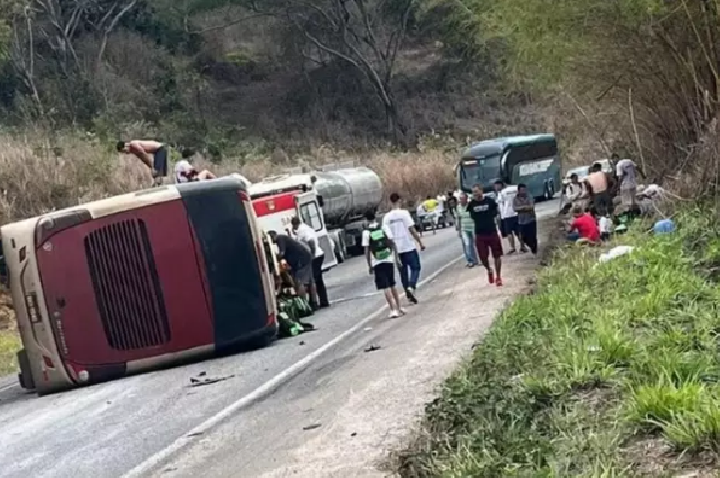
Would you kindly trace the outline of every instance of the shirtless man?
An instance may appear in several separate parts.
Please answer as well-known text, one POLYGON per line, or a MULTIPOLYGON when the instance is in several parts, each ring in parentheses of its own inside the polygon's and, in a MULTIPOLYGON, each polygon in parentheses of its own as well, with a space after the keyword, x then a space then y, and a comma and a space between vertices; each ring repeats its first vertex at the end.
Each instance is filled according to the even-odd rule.
POLYGON ((156 182, 158 178, 167 176, 167 151, 166 147, 163 143, 151 140, 135 140, 131 141, 118 141, 117 146, 117 151, 121 153, 130 154, 134 155, 150 168, 153 177, 156 182))

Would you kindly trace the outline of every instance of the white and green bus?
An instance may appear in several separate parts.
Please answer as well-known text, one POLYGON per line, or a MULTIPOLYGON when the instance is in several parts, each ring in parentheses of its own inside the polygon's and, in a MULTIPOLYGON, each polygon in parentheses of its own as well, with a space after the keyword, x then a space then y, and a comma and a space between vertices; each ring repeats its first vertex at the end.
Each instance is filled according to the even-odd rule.
POLYGON ((481 185, 486 193, 492 191, 496 180, 501 180, 507 184, 516 185, 522 183, 526 185, 530 194, 537 199, 551 199, 561 187, 561 162, 556 137, 552 134, 537 134, 539 135, 502 137, 474 143, 464 152, 457 168, 457 180, 459 189, 469 193, 475 184, 481 185))

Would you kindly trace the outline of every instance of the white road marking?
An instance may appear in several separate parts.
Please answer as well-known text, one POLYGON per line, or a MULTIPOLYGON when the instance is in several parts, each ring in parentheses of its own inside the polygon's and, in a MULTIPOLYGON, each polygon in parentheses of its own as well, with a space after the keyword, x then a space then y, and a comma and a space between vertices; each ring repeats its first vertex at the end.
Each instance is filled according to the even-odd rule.
MULTIPOLYGON (((140 477, 151 472, 168 459, 219 424, 220 424, 243 408, 264 397, 297 375, 319 358, 326 352, 366 326, 369 322, 378 317, 388 308, 386 304, 375 312, 357 323, 352 327, 334 338, 245 396, 239 399, 174 441, 171 445, 154 454, 125 474, 122 478, 140 477)), ((432 281, 445 270, 461 260, 462 256, 447 263, 418 283, 418 288, 432 281)))

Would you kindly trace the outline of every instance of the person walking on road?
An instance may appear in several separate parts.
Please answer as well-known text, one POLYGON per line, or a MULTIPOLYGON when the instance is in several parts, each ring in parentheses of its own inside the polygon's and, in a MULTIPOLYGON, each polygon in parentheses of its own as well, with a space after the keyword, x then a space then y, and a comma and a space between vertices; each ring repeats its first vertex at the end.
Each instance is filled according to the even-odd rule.
POLYGON ((528 246, 533 254, 537 254, 538 247, 537 234, 537 223, 535 209, 534 199, 529 195, 525 184, 518 184, 517 189, 517 193, 513 201, 513 208, 518 214, 518 225, 521 239, 524 244, 528 246))
POLYGON ((390 197, 392 210, 384 215, 382 225, 384 229, 390 232, 397 256, 401 280, 406 296, 411 303, 418 304, 415 292, 421 269, 420 257, 415 244, 419 246, 421 251, 426 250, 420 236, 414 226, 414 222, 407 210, 402 209, 402 200, 399 194, 393 193, 390 197))
POLYGON ((503 285, 501 275, 502 258, 503 252, 502 243, 498 233, 496 219, 498 211, 498 204, 491 198, 483 194, 482 186, 475 184, 472 189, 473 193, 473 198, 468 204, 466 208, 474 223, 475 240, 478 254, 480 261, 487 271, 489 283, 494 283, 499 287, 503 285), (490 268, 489 257, 491 253, 494 260, 494 270, 490 268))
POLYGON ((312 281, 310 287, 310 304, 314 309, 329 307, 328 297, 322 274, 322 267, 324 260, 324 253, 318 243, 317 235, 314 229, 306 224, 301 222, 298 217, 292 217, 291 222, 292 228, 297 238, 307 244, 310 249, 313 256, 312 263, 312 281))
POLYGON ((479 264, 475 244, 474 233, 475 227, 471 216, 467 209, 468 201, 468 194, 462 193, 460 197, 460 205, 455 211, 455 226, 461 239, 464 254, 467 261, 467 267, 471 268, 479 264))
POLYGON ((512 254, 516 252, 515 243, 515 237, 519 239, 521 252, 525 252, 525 246, 519 233, 518 218, 518 213, 514 210, 513 201, 517 190, 506 187, 502 180, 495 181, 496 200, 498 204, 500 215, 500 228, 501 236, 507 240, 510 247, 508 254, 512 254))
POLYGON ((396 318, 405 314, 401 306, 394 275, 395 259, 393 237, 390 229, 378 223, 373 212, 367 212, 366 217, 369 223, 368 228, 362 232, 362 245, 364 249, 370 274, 374 276, 374 281, 377 289, 383 292, 391 312, 389 317, 396 318))

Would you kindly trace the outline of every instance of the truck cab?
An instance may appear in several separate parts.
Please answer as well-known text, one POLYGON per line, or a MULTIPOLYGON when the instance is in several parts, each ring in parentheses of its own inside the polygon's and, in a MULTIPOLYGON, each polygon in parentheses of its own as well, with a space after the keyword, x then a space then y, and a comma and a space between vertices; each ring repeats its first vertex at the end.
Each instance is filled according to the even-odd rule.
POLYGON ((314 190, 302 186, 274 187, 271 181, 266 180, 260 183, 253 184, 250 189, 252 203, 260 226, 266 233, 273 230, 280 234, 292 236, 291 219, 296 216, 306 224, 313 228, 318 238, 318 245, 324 253, 323 269, 327 270, 337 265, 338 261, 335 251, 335 245, 329 235, 324 221, 321 200, 314 190))

